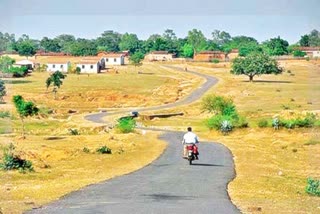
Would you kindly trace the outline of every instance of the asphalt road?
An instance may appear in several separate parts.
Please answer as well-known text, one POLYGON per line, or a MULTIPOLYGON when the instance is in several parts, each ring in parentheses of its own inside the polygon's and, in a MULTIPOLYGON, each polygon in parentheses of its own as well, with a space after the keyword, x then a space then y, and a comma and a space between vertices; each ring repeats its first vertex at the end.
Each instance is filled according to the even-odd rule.
MULTIPOLYGON (((182 159, 182 149, 181 140, 184 133, 172 131, 167 131, 159 137, 168 142, 168 146, 164 153, 155 161, 149 165, 139 170, 127 175, 122 176, 97 184, 91 185, 80 190, 67 195, 60 199, 43 207, 29 212, 30 213, 108 213, 122 214, 123 213, 140 214, 185 213, 199 213, 203 214, 210 213, 241 213, 230 201, 227 191, 227 185, 235 176, 233 160, 230 152, 225 146, 215 143, 201 143, 199 147, 200 154, 199 159, 190 166, 187 160, 182 159)), ((139 109, 139 111, 148 110, 155 110, 188 104, 200 98, 203 93, 204 93, 218 81, 215 78, 201 74, 207 81, 184 100, 175 103, 157 107, 139 109)), ((85 118, 95 122, 105 123, 102 118, 108 113, 98 113, 85 118)), ((201 75, 200 74, 188 71, 197 75, 201 75)))

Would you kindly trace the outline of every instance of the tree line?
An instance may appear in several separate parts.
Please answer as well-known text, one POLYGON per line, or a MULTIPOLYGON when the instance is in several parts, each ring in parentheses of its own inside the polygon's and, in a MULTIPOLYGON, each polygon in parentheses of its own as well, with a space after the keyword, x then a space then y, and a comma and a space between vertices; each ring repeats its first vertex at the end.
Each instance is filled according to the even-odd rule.
POLYGON ((161 34, 151 34, 147 40, 140 40, 136 34, 128 33, 121 34, 111 30, 104 31, 100 36, 94 39, 77 38, 69 34, 63 34, 52 38, 44 37, 40 40, 30 38, 27 34, 23 34, 20 38, 16 39, 14 34, 4 33, 0 32, 0 52, 5 51, 17 51, 20 55, 27 56, 33 56, 37 51, 54 52, 64 52, 75 56, 96 55, 98 51, 102 51, 115 52, 127 50, 132 54, 138 52, 144 54, 153 51, 167 51, 175 54, 179 57, 191 57, 197 52, 206 50, 211 51, 222 51, 227 53, 234 49, 238 49, 240 56, 245 56, 253 52, 262 52, 272 56, 276 56, 285 55, 294 52, 296 46, 320 46, 320 32, 316 30, 312 30, 309 34, 302 35, 300 40, 295 44, 289 45, 288 41, 278 37, 259 43, 255 38, 246 36, 231 36, 228 32, 217 30, 212 31, 211 38, 205 37, 201 30, 195 29, 190 30, 185 38, 178 38, 173 30, 167 29, 161 34))

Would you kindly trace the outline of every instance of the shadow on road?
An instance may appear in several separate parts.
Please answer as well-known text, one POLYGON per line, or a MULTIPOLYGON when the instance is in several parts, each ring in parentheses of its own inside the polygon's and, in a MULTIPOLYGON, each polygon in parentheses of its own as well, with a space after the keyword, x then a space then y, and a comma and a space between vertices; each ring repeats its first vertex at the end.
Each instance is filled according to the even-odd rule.
POLYGON ((213 166, 224 167, 224 165, 208 164, 202 163, 192 163, 192 165, 197 166, 213 166))

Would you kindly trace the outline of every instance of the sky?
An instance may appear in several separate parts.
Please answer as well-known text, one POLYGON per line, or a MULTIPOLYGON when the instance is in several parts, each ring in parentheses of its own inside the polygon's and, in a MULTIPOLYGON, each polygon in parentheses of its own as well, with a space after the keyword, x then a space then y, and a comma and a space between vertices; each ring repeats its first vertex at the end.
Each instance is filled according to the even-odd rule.
POLYGON ((207 38, 211 39, 211 33, 216 29, 228 32, 233 36, 243 35, 254 37, 260 42, 279 36, 292 44, 298 42, 301 36, 309 33, 314 29, 320 30, 320 0, 199 0, 123 0, 119 1, 111 0, 38 0, 0 0, 0 31, 14 33, 18 37, 24 34, 39 40, 45 36, 52 38, 61 34, 71 34, 77 37, 91 39, 97 37, 106 30, 113 30, 120 33, 135 33, 141 39, 146 39, 152 34, 161 34, 167 29, 172 29, 178 37, 183 38, 187 36, 189 30, 196 29, 201 30, 207 38))

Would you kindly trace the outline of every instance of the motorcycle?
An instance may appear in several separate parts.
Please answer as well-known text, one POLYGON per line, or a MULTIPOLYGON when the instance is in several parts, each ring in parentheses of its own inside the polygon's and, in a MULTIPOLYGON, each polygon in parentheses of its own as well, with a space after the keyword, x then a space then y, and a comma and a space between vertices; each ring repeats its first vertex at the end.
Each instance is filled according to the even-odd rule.
POLYGON ((187 160, 189 161, 189 165, 192 165, 192 161, 197 160, 198 160, 198 155, 199 155, 197 146, 194 144, 190 144, 192 145, 187 145, 187 160))

